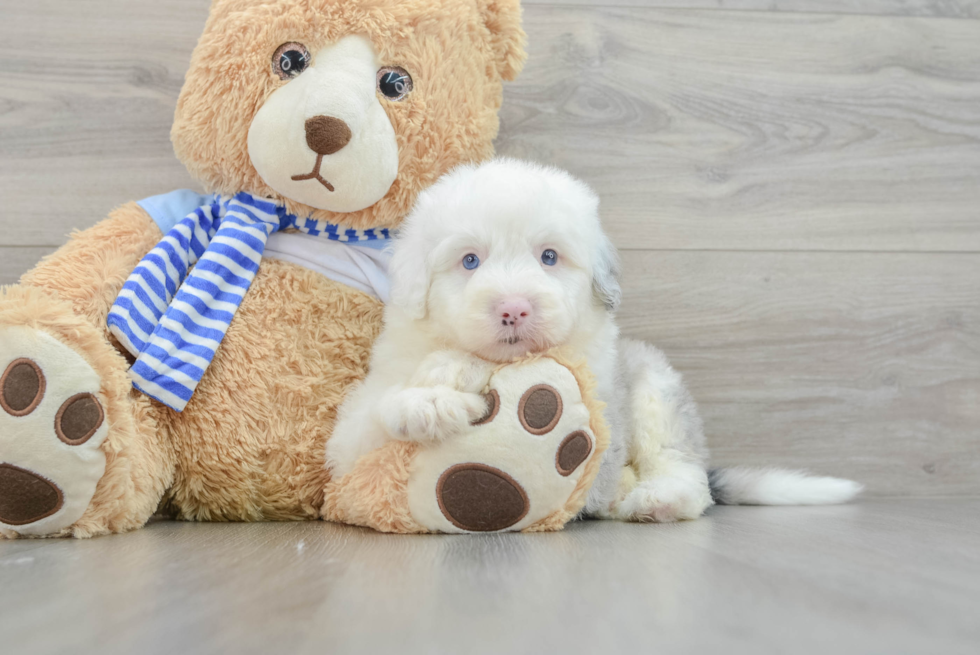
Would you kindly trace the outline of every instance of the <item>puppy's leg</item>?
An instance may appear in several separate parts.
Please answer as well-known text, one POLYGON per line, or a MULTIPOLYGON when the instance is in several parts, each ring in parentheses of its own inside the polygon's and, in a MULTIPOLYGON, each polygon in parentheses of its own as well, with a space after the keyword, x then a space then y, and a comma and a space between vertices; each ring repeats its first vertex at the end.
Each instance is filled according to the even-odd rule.
POLYGON ((418 387, 427 387, 444 386, 466 393, 480 393, 488 383, 495 365, 465 352, 454 350, 439 350, 431 353, 423 360, 410 381, 409 386, 418 387))
POLYGON ((670 365, 662 352, 644 343, 623 338, 620 349, 620 366, 630 393, 628 415, 631 421, 630 461, 636 478, 631 489, 614 509, 614 515, 619 519, 664 522, 697 518, 712 504, 706 468, 707 451, 702 424, 695 405, 680 376, 670 365))
POLYGON ((598 472, 589 491, 582 515, 598 518, 620 518, 614 513, 621 495, 622 479, 628 462, 631 426, 628 419, 627 398, 628 393, 624 385, 617 380, 616 387, 611 394, 606 394, 602 399, 606 404, 605 417, 610 436, 608 446, 605 452, 598 472))
POLYGON ((377 410, 387 388, 379 380, 370 376, 351 390, 339 410, 337 419, 331 437, 326 444, 326 463, 334 478, 339 479, 351 471, 360 457, 385 444, 388 438, 383 425, 378 421, 377 410))
POLYGON ((382 402, 381 419, 393 439, 422 441, 446 439, 462 433, 470 424, 483 416, 486 411, 486 400, 478 394, 486 385, 493 370, 492 364, 464 352, 452 350, 440 350, 429 354, 421 363, 405 389, 391 389, 382 402))
POLYGON ((421 441, 441 440, 458 434, 486 413, 486 401, 478 394, 461 392, 446 386, 420 387, 405 387, 395 386, 381 388, 377 380, 368 380, 353 391, 341 408, 339 417, 326 449, 327 465, 334 477, 339 478, 351 471, 360 457, 382 446, 390 440, 421 441))
POLYGON ((479 394, 462 392, 447 386, 440 385, 429 387, 412 387, 401 389, 392 389, 383 399, 379 408, 381 420, 390 438, 409 441, 437 441, 453 437, 461 433, 486 413, 487 407, 486 401, 479 394))
POLYGON ((479 394, 488 382, 494 365, 461 352, 447 350, 430 353, 416 369, 407 387, 396 381, 408 378, 404 371, 404 363, 395 361, 396 357, 382 358, 365 380, 353 390, 340 408, 338 420, 327 446, 327 464, 335 477, 341 477, 350 471, 361 456, 382 446, 391 439, 421 441, 445 439, 460 433, 472 422, 482 417, 486 411, 486 402, 479 394))

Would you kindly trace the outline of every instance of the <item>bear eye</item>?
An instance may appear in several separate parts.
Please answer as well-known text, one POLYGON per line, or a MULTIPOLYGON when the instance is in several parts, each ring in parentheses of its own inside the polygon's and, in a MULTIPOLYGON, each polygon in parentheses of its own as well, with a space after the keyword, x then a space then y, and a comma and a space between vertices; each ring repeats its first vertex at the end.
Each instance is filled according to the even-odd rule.
POLYGON ((558 260, 558 255, 555 250, 551 249, 547 249, 541 254, 541 259, 544 264, 550 266, 555 266, 558 260))
POLYGON ((274 71, 282 80, 287 80, 297 76, 303 72, 308 66, 311 59, 311 55, 306 47, 300 43, 290 42, 278 47, 274 54, 272 61, 274 71))
POLYGON ((464 256, 462 260, 463 267, 468 270, 472 270, 478 267, 480 263, 479 258, 474 254, 471 253, 464 256))
POLYGON ((400 67, 389 66, 381 68, 378 72, 377 81, 377 88, 380 93, 390 100, 397 101, 403 100, 413 89, 413 82, 411 77, 407 71, 400 67))

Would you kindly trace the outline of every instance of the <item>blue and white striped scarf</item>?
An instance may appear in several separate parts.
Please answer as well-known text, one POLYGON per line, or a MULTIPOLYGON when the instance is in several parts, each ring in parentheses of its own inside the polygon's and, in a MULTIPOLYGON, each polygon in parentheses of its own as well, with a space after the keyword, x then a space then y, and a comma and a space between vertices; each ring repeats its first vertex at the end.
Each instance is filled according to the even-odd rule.
POLYGON ((259 268, 268 237, 280 229, 293 228, 310 235, 351 243, 390 239, 389 230, 356 230, 340 228, 336 225, 288 214, 282 205, 244 193, 233 196, 213 196, 211 203, 199 207, 177 223, 150 253, 143 258, 124 285, 108 316, 109 329, 137 359, 129 372, 137 389, 179 412, 184 409, 209 365, 259 268))

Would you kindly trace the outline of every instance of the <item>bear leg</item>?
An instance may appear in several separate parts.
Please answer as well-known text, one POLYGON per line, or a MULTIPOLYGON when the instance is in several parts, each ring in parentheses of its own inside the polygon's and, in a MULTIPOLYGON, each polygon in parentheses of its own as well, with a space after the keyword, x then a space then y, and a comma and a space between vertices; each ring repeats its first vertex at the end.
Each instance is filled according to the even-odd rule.
MULTIPOLYGON (((138 252, 109 261, 118 250, 103 242, 101 261, 69 256, 75 251, 96 249, 98 226, 76 236, 74 241, 23 277, 38 285, 21 284, 0 289, 0 535, 10 538, 18 536, 91 536, 140 528, 153 513, 174 476, 173 451, 155 417, 160 410, 134 391, 126 373, 128 361, 108 340, 104 320, 110 300, 129 272, 121 269, 139 260, 138 252), (86 271, 87 292, 79 274, 71 273, 72 266, 86 271)), ((156 229, 143 214, 145 233, 156 229)), ((119 221, 111 217, 100 226, 119 221)))

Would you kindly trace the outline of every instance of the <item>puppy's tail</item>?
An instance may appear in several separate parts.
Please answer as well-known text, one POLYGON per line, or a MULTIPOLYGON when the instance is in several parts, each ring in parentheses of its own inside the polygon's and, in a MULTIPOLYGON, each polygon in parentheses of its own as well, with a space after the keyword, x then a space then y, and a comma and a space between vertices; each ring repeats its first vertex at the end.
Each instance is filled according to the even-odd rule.
POLYGON ((839 478, 812 476, 800 471, 771 468, 755 468, 734 467, 709 470, 709 481, 712 497, 716 503, 723 505, 824 505, 845 503, 856 497, 863 489, 863 485, 853 481, 839 478))

